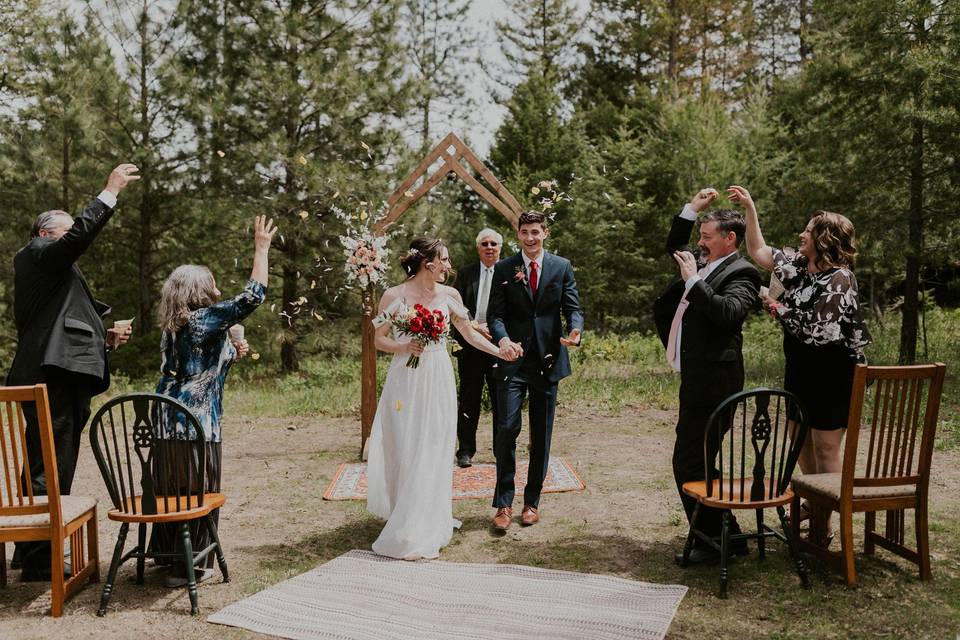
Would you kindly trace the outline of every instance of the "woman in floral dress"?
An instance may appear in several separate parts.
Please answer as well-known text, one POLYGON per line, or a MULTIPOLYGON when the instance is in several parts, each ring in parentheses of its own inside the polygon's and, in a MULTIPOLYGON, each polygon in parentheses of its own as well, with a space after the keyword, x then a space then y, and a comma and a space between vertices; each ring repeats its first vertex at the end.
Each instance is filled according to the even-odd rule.
MULTIPOLYGON (((220 422, 225 379, 233 362, 243 356, 248 349, 246 341, 233 342, 228 334, 229 328, 254 312, 264 302, 268 277, 268 253, 276 227, 263 216, 257 216, 254 225, 255 250, 251 275, 243 291, 234 297, 218 300, 221 295, 210 269, 197 265, 183 265, 175 269, 163 284, 158 313, 161 331, 161 376, 155 392, 172 397, 189 407, 203 428, 207 451, 205 475, 206 492, 219 492, 221 483, 221 435, 220 422)), ((176 440, 188 440, 193 437, 180 413, 166 406, 159 417, 160 428, 176 440)), ((181 542, 174 525, 155 525, 151 541, 151 551, 179 552, 181 542)), ((198 551, 210 544, 207 530, 201 524, 203 520, 194 520, 190 528, 193 550, 198 551)), ((174 562, 173 573, 165 580, 168 587, 176 587, 186 584, 186 569, 174 562)), ((153 462, 156 483, 168 480, 158 476, 167 468, 161 451, 153 462)), ((198 582, 211 577, 214 556, 211 552, 197 578, 198 582)), ((211 514, 217 525, 219 509, 211 514)))
POLYGON ((843 215, 822 211, 815 213, 799 236, 800 246, 795 253, 768 247, 763 239, 755 206, 749 193, 741 187, 733 186, 728 190, 732 201, 743 204, 746 214, 746 241, 749 254, 758 265, 773 272, 786 289, 779 301, 764 297, 764 305, 783 327, 785 364, 784 388, 796 394, 804 405, 811 430, 798 461, 802 472, 808 474, 841 472, 842 467, 841 444, 847 423, 854 372, 857 362, 865 362, 863 348, 872 341, 861 317, 856 278, 852 270, 856 254, 855 231, 851 222, 843 215))

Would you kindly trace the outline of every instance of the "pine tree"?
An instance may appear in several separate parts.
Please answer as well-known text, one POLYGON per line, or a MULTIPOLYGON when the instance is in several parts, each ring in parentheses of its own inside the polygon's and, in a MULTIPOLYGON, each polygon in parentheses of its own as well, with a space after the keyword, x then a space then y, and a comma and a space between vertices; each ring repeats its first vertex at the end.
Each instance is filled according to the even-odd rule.
POLYGON ((576 48, 576 38, 580 30, 581 21, 569 0, 504 0, 511 15, 508 19, 496 21, 495 25, 508 66, 504 73, 505 79, 525 78, 535 74, 563 81, 573 65, 576 48))

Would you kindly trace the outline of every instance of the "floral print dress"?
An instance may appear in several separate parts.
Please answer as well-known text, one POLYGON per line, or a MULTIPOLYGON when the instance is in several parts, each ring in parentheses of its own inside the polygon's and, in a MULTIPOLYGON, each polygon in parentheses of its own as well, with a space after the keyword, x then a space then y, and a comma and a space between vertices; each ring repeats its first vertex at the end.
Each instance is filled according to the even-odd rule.
POLYGON ((808 272, 805 258, 798 253, 790 254, 781 250, 774 250, 774 273, 786 289, 776 314, 784 330, 784 351, 786 362, 783 387, 798 395, 804 406, 809 424, 814 429, 831 430, 846 427, 854 369, 857 362, 866 362, 863 348, 872 341, 861 315, 856 278, 849 268, 834 268, 815 273, 808 272))

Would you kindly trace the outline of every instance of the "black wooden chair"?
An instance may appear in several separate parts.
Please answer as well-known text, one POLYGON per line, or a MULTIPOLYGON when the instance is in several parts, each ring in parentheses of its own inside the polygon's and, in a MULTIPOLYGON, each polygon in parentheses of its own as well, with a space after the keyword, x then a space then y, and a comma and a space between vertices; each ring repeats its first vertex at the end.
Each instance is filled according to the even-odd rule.
POLYGON ((214 552, 225 583, 230 579, 212 512, 224 504, 226 497, 221 493, 205 492, 206 444, 202 427, 190 410, 177 400, 159 394, 137 393, 119 396, 106 403, 97 413, 91 423, 90 437, 94 455, 114 506, 107 514, 108 518, 121 523, 120 529, 97 615, 105 615, 119 566, 131 558, 137 559, 137 584, 142 584, 146 558, 182 560, 187 573, 187 587, 193 615, 199 612, 196 578, 194 568, 214 552), (147 547, 147 525, 176 523, 183 543, 182 553, 150 551, 147 547), (189 523, 198 519, 207 527, 212 542, 204 549, 193 551, 189 523), (127 553, 123 553, 129 526, 134 523, 138 524, 138 545, 127 553), (187 425, 178 433, 169 433, 161 427, 163 414, 176 417, 177 425, 187 425))
POLYGON ((683 483, 683 492, 697 500, 681 563, 685 567, 696 537, 720 553, 720 598, 727 598, 728 564, 732 541, 756 539, 760 559, 765 559, 765 538, 774 537, 786 542, 804 588, 810 587, 806 568, 798 553, 798 545, 787 522, 784 506, 792 500, 791 479, 808 428, 803 417, 803 408, 795 395, 783 390, 762 388, 740 392, 726 399, 711 415, 704 438, 706 480, 683 483), (699 512, 705 507, 723 509, 722 530, 719 540, 696 528, 699 512), (756 510, 757 533, 730 534, 730 510, 756 510), (764 524, 764 511, 768 508, 776 508, 783 534, 764 524), (799 415, 794 434, 789 433, 788 413, 799 415))

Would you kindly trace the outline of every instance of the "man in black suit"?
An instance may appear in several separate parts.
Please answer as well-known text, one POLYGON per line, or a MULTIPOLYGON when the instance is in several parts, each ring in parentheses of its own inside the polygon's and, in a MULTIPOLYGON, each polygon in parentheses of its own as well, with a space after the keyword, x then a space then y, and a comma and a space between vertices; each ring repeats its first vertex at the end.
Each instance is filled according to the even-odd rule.
MULTIPOLYGON (((698 214, 718 197, 716 189, 705 189, 700 191, 674 220, 667 241, 667 252, 679 266, 680 276, 655 303, 655 319, 660 337, 667 349, 667 359, 671 366, 680 372, 679 411, 673 460, 675 480, 689 521, 697 502, 682 492, 684 482, 704 479, 704 437, 709 416, 725 398, 743 389, 742 324, 756 303, 760 284, 759 272, 739 254, 738 249, 744 237, 745 223, 741 213, 729 210, 711 212, 702 217, 699 231, 700 269, 692 253, 685 249, 698 214)), ((696 527, 710 536, 720 536, 723 510, 701 507, 696 527)), ((715 561, 718 557, 715 551, 697 540, 688 561, 693 564, 715 561)), ((711 443, 707 454, 712 463, 719 443, 711 443)), ((745 542, 733 547, 736 553, 746 553, 745 542)), ((739 529, 734 519, 730 529, 737 534, 739 529)))
MULTIPOLYGON (((481 409, 482 394, 485 382, 491 399, 494 429, 498 415, 496 399, 495 375, 497 359, 474 348, 453 327, 453 335, 462 348, 454 353, 457 358, 460 385, 458 399, 458 419, 457 430, 459 446, 456 455, 457 464, 462 468, 471 466, 473 457, 477 451, 476 435, 481 409)), ((493 278, 493 268, 499 259, 502 245, 502 235, 491 228, 483 228, 476 237, 476 246, 480 260, 457 271, 456 287, 460 293, 465 307, 469 310, 478 331, 489 340, 490 336, 487 323, 487 311, 493 278)))
MULTIPOLYGON (((139 177, 135 165, 123 163, 111 172, 105 188, 76 220, 62 210, 42 212, 33 223, 30 240, 14 257, 14 310, 18 339, 17 350, 7 378, 7 385, 47 384, 60 492, 70 494, 79 452, 82 431, 90 414, 90 399, 110 386, 105 352, 127 341, 130 330, 105 330, 102 319, 111 309, 95 299, 76 263, 111 217, 120 191, 139 177)), ((46 479, 44 473, 36 408, 25 404, 27 457, 35 495, 46 495, 46 479)), ((50 580, 50 542, 17 543, 22 570, 21 580, 50 580)))
POLYGON ((493 528, 504 531, 510 526, 515 489, 516 441, 521 429, 521 413, 524 397, 529 393, 530 460, 520 524, 528 526, 539 521, 539 498, 547 471, 558 381, 571 374, 567 347, 579 344, 583 326, 583 319, 573 268, 568 260, 544 251, 543 243, 548 234, 546 218, 541 212, 526 212, 520 216, 517 231, 522 250, 519 254, 501 261, 495 266, 488 313, 488 323, 493 342, 499 346, 504 360, 520 356, 515 362, 500 362, 498 366, 497 396, 498 408, 494 448, 497 466, 497 481, 493 503, 497 511, 493 521, 493 528), (568 334, 564 336, 564 320, 568 334))

